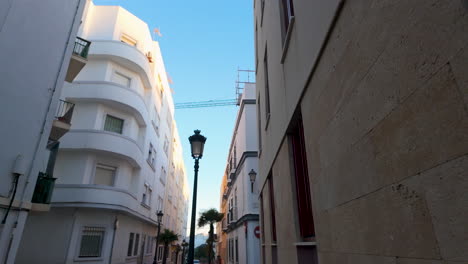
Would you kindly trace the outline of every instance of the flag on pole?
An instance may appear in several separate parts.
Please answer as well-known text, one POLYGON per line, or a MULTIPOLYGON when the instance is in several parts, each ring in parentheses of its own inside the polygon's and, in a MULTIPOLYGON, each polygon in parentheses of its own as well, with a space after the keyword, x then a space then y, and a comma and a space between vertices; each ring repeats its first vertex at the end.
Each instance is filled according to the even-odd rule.
POLYGON ((173 81, 171 77, 168 73, 166 73, 167 75, 168 82, 171 84, 173 84, 173 81))
POLYGON ((162 35, 159 28, 154 28, 154 33, 155 33, 160 37, 162 37, 162 35))

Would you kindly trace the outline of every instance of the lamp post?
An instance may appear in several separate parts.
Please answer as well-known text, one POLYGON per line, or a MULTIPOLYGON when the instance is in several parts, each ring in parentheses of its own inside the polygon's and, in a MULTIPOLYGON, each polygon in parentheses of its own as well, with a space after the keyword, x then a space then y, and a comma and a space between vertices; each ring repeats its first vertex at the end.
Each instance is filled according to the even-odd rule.
POLYGON ((153 264, 157 264, 158 250, 159 244, 159 240, 161 225, 163 215, 164 215, 162 211, 160 211, 157 213, 158 229, 156 241, 155 254, 153 264))
POLYGON ((253 185, 255 181, 257 173, 252 169, 251 170, 248 174, 250 178, 251 186, 251 192, 253 192, 253 185))
POLYGON ((194 132, 195 134, 189 137, 189 141, 191 145, 191 152, 192 156, 195 161, 194 170, 195 170, 194 179, 193 200, 192 205, 191 224, 189 245, 188 258, 188 264, 193 264, 194 258, 194 247, 195 231, 196 211, 197 189, 197 184, 199 164, 199 159, 201 159, 203 154, 204 145, 206 141, 206 137, 200 134, 201 130, 195 130, 194 132))
POLYGON ((184 264, 185 262, 185 249, 188 245, 188 244, 185 239, 184 239, 181 245, 182 247, 182 260, 181 264, 184 264))
POLYGON ((176 246, 175 252, 176 252, 175 256, 175 260, 174 264, 178 264, 178 259, 179 253, 181 249, 181 247, 178 243, 176 246))

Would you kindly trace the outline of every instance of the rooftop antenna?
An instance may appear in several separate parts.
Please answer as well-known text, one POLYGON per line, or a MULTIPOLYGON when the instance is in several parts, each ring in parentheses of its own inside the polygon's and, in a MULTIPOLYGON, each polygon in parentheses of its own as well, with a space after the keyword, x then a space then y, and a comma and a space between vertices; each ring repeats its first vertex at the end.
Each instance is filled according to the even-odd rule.
POLYGON ((253 77, 252 76, 251 78, 251 73, 254 77, 255 70, 244 69, 240 69, 238 66, 237 71, 237 79, 235 83, 236 95, 237 104, 239 107, 241 100, 242 94, 246 84, 255 82, 253 77), (251 79, 252 78, 252 82, 251 79))

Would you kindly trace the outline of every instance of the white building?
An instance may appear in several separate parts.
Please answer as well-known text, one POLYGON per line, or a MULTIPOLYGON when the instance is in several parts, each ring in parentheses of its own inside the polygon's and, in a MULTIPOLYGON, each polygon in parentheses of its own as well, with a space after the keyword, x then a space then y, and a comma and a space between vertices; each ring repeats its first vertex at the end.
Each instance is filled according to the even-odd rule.
MULTIPOLYGON (((45 173, 53 168, 53 162, 48 166, 49 151, 68 130, 70 117, 73 113, 73 105, 59 100, 64 80, 71 81, 86 63, 86 51, 89 43, 83 40, 75 40, 86 0, 78 0, 54 1, 56 0, 27 1, 1 0, 0 5, 0 120, 2 124, 0 131, 1 144, 0 159, 0 263, 14 263, 23 232, 26 220, 31 211, 44 209, 37 199, 32 203, 33 195, 40 172, 45 173)), ((38 184, 49 179, 39 179, 38 184)), ((49 197, 41 197, 47 201, 49 197)))
POLYGON ((152 263, 155 251, 155 240, 157 232, 157 213, 160 209, 165 213, 162 229, 168 228, 176 232, 184 232, 182 226, 187 220, 187 182, 181 149, 174 119, 174 105, 158 42, 153 41, 148 25, 121 7, 115 6, 96 6, 88 0, 77 36, 92 41, 87 64, 71 84, 65 85, 60 98, 75 104, 71 130, 62 138, 53 174, 57 178, 49 212, 32 212, 27 222, 16 263, 73 263, 77 262, 96 263, 152 263), (178 205, 170 208, 164 199, 177 199, 178 205), (179 220, 173 225, 168 218, 179 220))
POLYGON ((225 177, 227 177, 227 184, 222 197, 225 201, 226 207, 222 207, 222 211, 225 215, 222 224, 222 231, 226 233, 220 236, 221 242, 225 244, 217 247, 220 250, 224 249, 228 252, 218 252, 224 263, 235 264, 239 263, 246 264, 255 264, 260 263, 260 243, 259 238, 254 234, 258 231, 259 221, 258 185, 250 180, 249 172, 258 170, 258 160, 257 119, 256 94, 255 84, 251 83, 246 83, 244 89, 243 94, 239 100, 240 106, 237 116, 229 154, 225 177))

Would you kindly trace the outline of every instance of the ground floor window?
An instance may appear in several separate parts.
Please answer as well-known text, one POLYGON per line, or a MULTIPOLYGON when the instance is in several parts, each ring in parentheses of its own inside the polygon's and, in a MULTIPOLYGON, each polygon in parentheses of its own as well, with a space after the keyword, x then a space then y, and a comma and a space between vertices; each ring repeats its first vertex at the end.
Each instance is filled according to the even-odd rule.
POLYGON ((163 257, 163 252, 164 248, 161 244, 158 248, 157 260, 160 261, 162 261, 163 257))
POLYGON ((104 238, 105 232, 105 228, 101 227, 84 227, 82 232, 80 246, 79 254, 79 258, 92 258, 101 257, 102 253, 102 249, 104 238))
MULTIPOLYGON (((138 249, 140 237, 140 234, 136 233, 130 233, 129 238, 128 246, 127 251, 127 256, 129 257, 138 255, 138 249)), ((144 244, 144 241, 143 242, 144 244)))
POLYGON ((155 237, 148 236, 148 241, 146 245, 146 254, 151 254, 153 251, 152 250, 154 243, 155 237))

